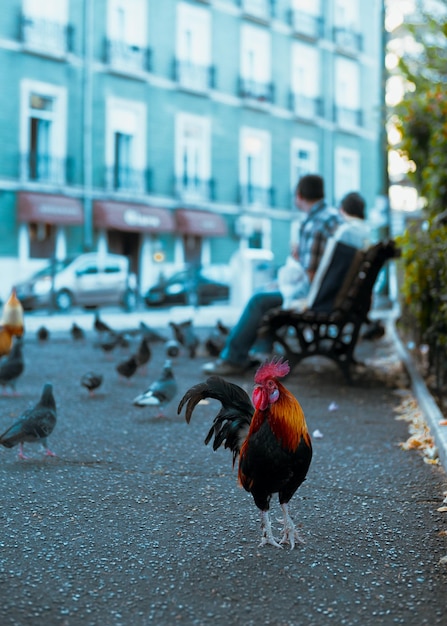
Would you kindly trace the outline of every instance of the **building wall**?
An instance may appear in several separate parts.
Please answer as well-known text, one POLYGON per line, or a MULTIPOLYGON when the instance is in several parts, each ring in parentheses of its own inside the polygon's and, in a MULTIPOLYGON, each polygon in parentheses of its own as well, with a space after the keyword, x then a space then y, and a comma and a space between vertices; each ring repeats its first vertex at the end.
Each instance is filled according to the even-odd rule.
MULTIPOLYGON (((0 92, 0 267, 15 268, 18 277, 37 265, 34 258, 19 259, 17 193, 23 191, 73 197, 82 203, 88 224, 64 227, 67 252, 76 253, 95 246, 102 235, 91 221, 92 201, 103 200, 162 207, 174 214, 177 208, 199 209, 222 215, 227 223, 227 236, 206 239, 212 265, 228 265, 232 254, 250 243, 241 233, 237 220, 240 215, 247 215, 266 228, 261 241, 271 247, 275 255, 275 265, 281 265, 287 253, 290 223, 297 215, 292 209, 294 180, 291 161, 291 142, 296 139, 318 144, 318 171, 325 177, 328 202, 338 202, 336 148, 358 151, 360 166, 359 186, 371 213, 382 188, 380 151, 382 43, 381 35, 382 1, 357 2, 362 47, 360 51, 341 51, 334 42, 335 0, 322 0, 321 13, 324 18, 323 36, 315 39, 297 36, 290 24, 291 1, 276 0, 274 17, 263 20, 249 18, 238 2, 230 0, 185 1, 189 5, 209 13, 211 28, 211 63, 214 69, 215 85, 202 93, 181 87, 173 78, 177 31, 177 0, 146 0, 147 26, 146 48, 150 48, 151 71, 112 68, 105 55, 110 0, 94 0, 92 4, 92 22, 85 31, 85 0, 68 0, 69 51, 59 56, 45 50, 32 51, 21 36, 20 19, 23 3, 19 0, 4 0, 0 17, 0 65, 3 69, 3 86, 0 92), (67 178, 65 182, 31 180, 24 175, 20 143, 22 119, 21 82, 27 78, 65 88, 67 92, 67 178), (111 97, 135 101, 145 106, 146 188, 119 190, 106 187, 107 103, 111 97), (176 116, 183 112, 206 117, 210 123, 210 168, 214 194, 192 202, 175 194, 176 116), (271 140, 271 183, 274 190, 274 201, 248 207, 240 203, 240 133, 242 126, 269 132, 271 140), (247 24, 271 35, 271 80, 274 85, 273 104, 239 97, 238 86, 242 50, 241 31, 247 24), (292 48, 297 41, 318 49, 320 56, 322 115, 298 118, 290 109, 292 48), (347 127, 334 122, 335 67, 337 58, 347 59, 359 65, 361 124, 347 127), (86 79, 91 81, 91 131, 86 125, 86 79), (86 187, 86 155, 91 154, 91 188, 86 187), (92 37, 92 63, 84 56, 88 38, 92 37)), ((164 250, 167 263, 180 262, 181 233, 155 233, 155 240, 164 250)), ((145 261, 155 266, 144 276, 151 281, 161 269, 150 258, 145 261)), ((0 299, 11 286, 4 284, 0 299)))

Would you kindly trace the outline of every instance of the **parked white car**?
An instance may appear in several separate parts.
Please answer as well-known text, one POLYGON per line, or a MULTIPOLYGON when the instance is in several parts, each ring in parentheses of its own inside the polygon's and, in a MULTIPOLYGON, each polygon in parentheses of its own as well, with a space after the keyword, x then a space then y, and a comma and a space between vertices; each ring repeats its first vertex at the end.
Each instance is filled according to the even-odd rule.
POLYGON ((129 272, 129 259, 123 255, 109 254, 86 253, 73 259, 57 260, 36 273, 28 279, 16 285, 16 293, 25 310, 54 307, 61 311, 67 311, 73 306, 95 307, 105 305, 122 305, 127 310, 133 310, 137 303, 137 288, 135 275, 129 272))

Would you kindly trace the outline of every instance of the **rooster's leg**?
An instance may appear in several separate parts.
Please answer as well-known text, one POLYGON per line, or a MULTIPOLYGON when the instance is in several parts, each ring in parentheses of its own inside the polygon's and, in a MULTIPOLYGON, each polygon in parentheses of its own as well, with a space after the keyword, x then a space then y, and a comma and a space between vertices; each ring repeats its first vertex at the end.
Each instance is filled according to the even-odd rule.
POLYGON ((283 513, 283 517, 284 527, 282 537, 280 542, 281 544, 290 543, 291 549, 293 549, 295 545, 295 540, 301 543, 305 543, 304 539, 300 535, 289 513, 288 504, 284 502, 281 506, 283 513))
POLYGON ((261 540, 260 547, 269 544, 279 548, 283 547, 277 541, 274 537, 272 531, 270 517, 268 511, 261 511, 261 527, 263 532, 261 540))

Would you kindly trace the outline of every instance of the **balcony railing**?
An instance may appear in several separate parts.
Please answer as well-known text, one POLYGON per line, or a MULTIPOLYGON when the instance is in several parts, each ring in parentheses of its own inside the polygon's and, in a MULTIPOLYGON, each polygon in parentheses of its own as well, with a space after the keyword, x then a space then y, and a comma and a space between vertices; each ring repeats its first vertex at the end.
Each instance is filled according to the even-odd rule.
POLYGON ((191 177, 185 174, 175 179, 175 193, 178 198, 189 200, 211 201, 215 199, 215 181, 212 179, 203 179, 196 176, 191 177))
POLYGON ((294 33, 311 39, 320 39, 323 35, 323 21, 322 17, 313 15, 306 12, 292 9, 290 12, 290 24, 294 33))
POLYGON ((346 127, 361 127, 363 124, 363 112, 359 109, 353 109, 339 106, 335 105, 334 110, 334 121, 341 126, 346 127))
POLYGON ((20 39, 27 48, 45 53, 60 55, 64 55, 73 50, 73 37, 74 33, 73 26, 40 18, 36 18, 25 14, 20 14, 20 39))
POLYGON ((105 62, 109 64, 113 68, 128 72, 137 71, 151 72, 152 68, 152 49, 132 44, 121 40, 105 39, 105 62))
POLYGON ((105 185, 108 190, 122 191, 126 191, 134 193, 145 193, 150 191, 152 186, 152 171, 147 169, 137 169, 126 167, 113 166, 111 167, 107 167, 105 173, 105 185))
POLYGON ((251 17, 265 21, 269 21, 274 15, 275 4, 275 0, 239 0, 239 5, 246 16, 251 17))
POLYGON ((258 186, 250 184, 241 184, 239 188, 239 200, 242 205, 275 206, 275 193, 273 188, 269 187, 258 186))
POLYGON ((334 41, 339 48, 347 52, 356 53, 362 51, 363 47, 363 38, 361 34, 357 32, 350 28, 342 27, 334 27, 334 41))
POLYGON ((45 183, 60 184, 65 184, 73 181, 73 159, 51 156, 53 155, 40 154, 33 152, 21 154, 21 170, 22 176, 25 180, 45 183))
POLYGON ((266 83, 240 77, 238 83, 238 93, 239 97, 267 103, 273 103, 274 99, 274 85, 271 83, 266 83))
POLYGON ((308 119, 312 119, 316 117, 323 117, 323 103, 321 98, 313 97, 298 93, 292 93, 290 95, 290 108, 297 117, 308 119))
POLYGON ((183 60, 175 58, 173 65, 173 79, 183 87, 194 91, 205 92, 211 89, 215 88, 215 70, 214 66, 205 65, 201 65, 188 60, 183 60))

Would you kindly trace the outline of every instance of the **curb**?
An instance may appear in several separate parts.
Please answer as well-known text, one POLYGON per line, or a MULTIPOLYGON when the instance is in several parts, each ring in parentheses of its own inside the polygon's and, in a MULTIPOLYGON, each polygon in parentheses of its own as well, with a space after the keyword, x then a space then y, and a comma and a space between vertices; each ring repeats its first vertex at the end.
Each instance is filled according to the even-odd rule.
POLYGON ((413 360, 403 344, 397 332, 394 319, 389 319, 387 325, 387 329, 393 341, 396 351, 410 378, 412 391, 425 418, 435 442, 437 448, 440 461, 445 471, 447 472, 447 427, 439 425, 440 420, 445 419, 437 405, 433 397, 427 388, 423 379, 416 367, 413 360))

